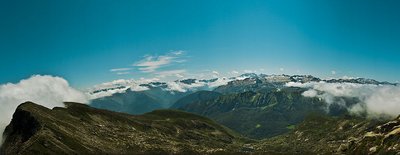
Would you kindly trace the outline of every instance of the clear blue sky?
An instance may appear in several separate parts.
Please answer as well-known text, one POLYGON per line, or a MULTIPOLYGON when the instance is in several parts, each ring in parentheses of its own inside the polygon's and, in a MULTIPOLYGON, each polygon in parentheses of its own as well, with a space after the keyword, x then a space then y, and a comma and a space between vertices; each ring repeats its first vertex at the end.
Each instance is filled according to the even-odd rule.
POLYGON ((232 71, 255 70, 263 69, 265 73, 310 74, 323 77, 336 76, 351 76, 372 78, 394 82, 400 80, 400 0, 282 0, 248 0, 225 0, 135 0, 40 0, 36 1, 26 0, 0 0, 0 83, 16 82, 33 74, 50 74, 64 77, 75 87, 85 87, 98 83, 123 78, 131 78, 150 77, 168 72, 183 74, 192 74, 207 71, 218 71, 221 75, 232 71), (183 54, 175 55, 173 51, 184 50, 183 54), (117 68, 131 68, 125 70, 109 71, 117 68))

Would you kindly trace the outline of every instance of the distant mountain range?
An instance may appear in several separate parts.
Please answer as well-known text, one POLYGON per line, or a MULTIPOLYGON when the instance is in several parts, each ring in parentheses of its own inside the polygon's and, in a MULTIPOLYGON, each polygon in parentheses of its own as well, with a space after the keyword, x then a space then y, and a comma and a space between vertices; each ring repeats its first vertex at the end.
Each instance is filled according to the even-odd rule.
POLYGON ((322 79, 309 75, 270 75, 249 73, 237 77, 227 78, 217 78, 209 80, 201 80, 193 79, 179 80, 171 82, 157 82, 151 81, 147 83, 132 81, 118 81, 111 85, 106 85, 93 90, 89 94, 96 96, 100 93, 108 92, 111 95, 93 99, 90 105, 94 107, 104 109, 132 114, 141 114, 158 109, 176 109, 193 113, 210 118, 223 125, 245 136, 255 139, 262 139, 277 136, 291 131, 294 126, 304 121, 305 117, 311 113, 317 113, 322 115, 335 116, 340 116, 349 114, 348 108, 360 102, 359 98, 351 97, 336 97, 329 99, 338 103, 328 103, 320 97, 307 97, 302 94, 309 89, 288 85, 288 83, 298 83, 302 84, 313 83, 347 83, 361 85, 396 85, 391 83, 361 78, 333 79, 322 79), (115 92, 121 88, 123 91, 115 92))
POLYGON ((91 104, 92 106, 98 108, 107 109, 119 112, 124 112, 132 114, 142 114, 157 109, 161 109, 170 108, 176 102, 183 97, 199 91, 211 91, 223 94, 240 93, 251 91, 256 92, 266 92, 273 91, 285 88, 288 82, 297 82, 301 83, 314 82, 341 83, 369 84, 374 85, 396 85, 388 82, 380 82, 375 80, 362 78, 334 79, 322 79, 308 75, 271 75, 248 73, 236 77, 226 78, 216 78, 207 80, 191 79, 179 80, 171 82, 161 82, 153 80, 118 80, 111 82, 98 85, 88 90, 87 94, 92 97, 91 104))
MULTIPOLYGON (((123 93, 129 89, 133 91, 143 91, 155 88, 160 88, 165 91, 169 91, 170 93, 191 91, 194 92, 200 90, 212 90, 216 89, 216 91, 223 92, 226 87, 237 87, 244 86, 249 88, 240 89, 241 93, 250 90, 266 88, 279 88, 284 87, 285 84, 289 82, 298 82, 302 83, 313 82, 342 83, 368 84, 377 85, 397 85, 396 83, 382 82, 371 79, 361 78, 340 78, 322 79, 309 75, 271 75, 250 73, 246 73, 236 77, 232 77, 228 78, 224 77, 205 80, 206 79, 190 79, 178 80, 170 82, 161 82, 157 79, 139 80, 117 80, 97 85, 92 88, 88 89, 87 94, 93 99, 110 96, 116 93, 123 93)), ((228 90, 229 93, 235 90, 228 90)))

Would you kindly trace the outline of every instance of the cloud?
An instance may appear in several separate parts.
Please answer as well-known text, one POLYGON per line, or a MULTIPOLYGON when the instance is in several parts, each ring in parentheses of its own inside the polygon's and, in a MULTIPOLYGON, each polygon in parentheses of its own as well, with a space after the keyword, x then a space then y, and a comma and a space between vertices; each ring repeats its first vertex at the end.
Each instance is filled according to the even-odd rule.
POLYGON ((211 72, 211 77, 214 78, 219 78, 220 74, 219 72, 214 70, 214 71, 211 72))
POLYGON ((157 73, 158 77, 162 78, 167 77, 174 76, 179 78, 183 78, 185 76, 181 75, 186 73, 186 70, 169 70, 167 71, 163 71, 155 73, 156 75, 157 73))
POLYGON ((347 105, 339 102, 343 102, 343 100, 335 100, 336 97, 348 97, 357 98, 360 102, 356 104, 346 108, 353 114, 359 114, 366 113, 370 117, 375 117, 386 116, 395 117, 400 114, 400 86, 386 85, 357 84, 353 83, 329 83, 321 82, 299 83, 290 82, 285 85, 288 86, 292 86, 296 87, 311 88, 304 92, 302 96, 311 97, 317 97, 325 100, 328 104, 337 104, 343 106, 347 105))
MULTIPOLYGON (((27 79, 23 80, 15 84, 11 83, 5 84, 0 85, 0 131, 4 131, 6 125, 8 125, 11 120, 13 114, 18 105, 24 102, 29 101, 39 104, 48 108, 58 107, 62 107, 64 106, 63 102, 70 101, 74 102, 87 103, 89 98, 83 93, 75 89, 70 87, 67 81, 63 78, 46 75, 35 75, 27 79)), ((2 141, 2 134, 0 134, 0 141, 2 141)))
POLYGON ((282 72, 284 71, 284 68, 282 68, 278 69, 282 72))
POLYGON ((176 55, 178 55, 176 56, 182 55, 186 52, 182 50, 177 50, 179 51, 174 51, 170 53, 176 55))
POLYGON ((161 79, 155 78, 146 79, 144 78, 140 78, 139 80, 129 79, 121 79, 96 85, 91 88, 87 90, 87 94, 91 100, 98 98, 109 96, 110 96, 116 93, 122 93, 126 92, 126 90, 130 89, 133 91, 141 91, 148 90, 148 88, 143 86, 139 86, 142 84, 147 84, 153 82, 159 81, 161 79))
POLYGON ((134 64, 134 66, 140 67, 139 70, 143 72, 148 73, 156 71, 156 69, 157 69, 163 66, 170 64, 174 58, 175 57, 165 56, 160 56, 156 57, 152 56, 146 56, 144 60, 139 61, 138 63, 134 64))
POLYGON ((143 57, 145 58, 141 60, 132 65, 140 68, 139 69, 139 70, 145 73, 151 73, 157 71, 158 68, 164 67, 173 63, 183 63, 187 61, 183 59, 180 59, 181 57, 184 53, 184 51, 173 51, 175 52, 171 52, 165 55, 158 56, 154 56, 148 55, 143 57))
POLYGON ((120 75, 125 75, 131 73, 129 72, 118 72, 115 74, 120 75))
POLYGON ((222 77, 224 78, 219 78, 215 81, 208 84, 208 85, 210 88, 214 88, 224 85, 226 85, 231 81, 233 80, 228 78, 222 77))
POLYGON ((239 74, 239 72, 235 70, 234 70, 229 73, 233 74, 239 74))
POLYGON ((257 73, 257 71, 255 70, 245 70, 242 72, 247 73, 257 73))
POLYGON ((128 71, 132 69, 133 68, 113 68, 115 69, 110 69, 110 72, 115 72, 128 71))
POLYGON ((332 70, 331 73, 332 75, 336 75, 336 71, 332 70))
POLYGON ((174 91, 183 92, 201 90, 211 90, 219 86, 229 84, 227 83, 233 80, 223 77, 223 78, 219 78, 216 80, 211 82, 207 82, 196 80, 194 83, 188 84, 180 82, 172 81, 174 82, 167 82, 167 88, 165 88, 169 91, 174 91))
POLYGON ((218 75, 219 75, 219 72, 217 71, 212 71, 213 74, 218 75))

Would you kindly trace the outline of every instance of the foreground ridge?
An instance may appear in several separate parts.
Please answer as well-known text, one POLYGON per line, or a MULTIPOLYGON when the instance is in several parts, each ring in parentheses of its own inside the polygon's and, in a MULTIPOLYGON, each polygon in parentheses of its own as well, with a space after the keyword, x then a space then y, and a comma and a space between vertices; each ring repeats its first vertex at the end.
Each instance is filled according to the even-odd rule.
POLYGON ((49 109, 31 102, 27 102, 20 105, 17 109, 10 124, 6 129, 4 133, 6 137, 5 143, 2 147, 1 152, 5 154, 30 154, 34 153, 47 154, 138 154, 144 153, 149 154, 203 153, 228 152, 240 152, 241 146, 246 139, 240 137, 235 133, 228 129, 215 123, 207 118, 184 112, 172 110, 158 110, 138 116, 131 115, 92 108, 86 105, 75 103, 66 103, 66 108, 59 108, 49 109))
POLYGON ((57 108, 49 109, 31 102, 22 103, 16 110, 11 122, 4 132, 6 138, 1 150, 0 154, 396 154, 400 153, 400 118, 389 121, 379 120, 371 120, 355 117, 349 115, 337 116, 322 115, 318 113, 311 114, 300 124, 292 127, 291 132, 274 137, 261 140, 254 140, 246 138, 222 126, 207 118, 190 113, 174 110, 158 110, 141 115, 132 115, 93 108, 83 104, 75 103, 65 103, 67 108, 57 108))

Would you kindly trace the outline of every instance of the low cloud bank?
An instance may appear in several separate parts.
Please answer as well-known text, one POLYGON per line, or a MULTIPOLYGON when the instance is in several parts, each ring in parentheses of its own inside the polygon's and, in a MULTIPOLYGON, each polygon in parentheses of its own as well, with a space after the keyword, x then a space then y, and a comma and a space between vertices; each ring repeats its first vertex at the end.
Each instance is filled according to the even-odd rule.
POLYGON ((0 85, 0 142, 3 142, 3 132, 5 128, 10 122, 13 114, 18 105, 24 102, 29 101, 39 104, 48 108, 58 107, 62 107, 64 106, 63 102, 71 101, 72 102, 87 103, 88 99, 85 94, 75 89, 70 87, 67 81, 63 78, 45 75, 35 75, 27 79, 23 80, 15 84, 11 83, 5 84, 0 85))
POLYGON ((335 100, 336 97, 348 97, 357 98, 360 102, 348 107, 346 107, 351 113, 356 114, 367 114, 368 117, 379 117, 383 116, 396 117, 400 114, 400 86, 386 85, 357 84, 353 83, 334 83, 316 82, 304 83, 290 82, 285 85, 287 86, 307 88, 311 88, 305 92, 301 95, 308 97, 316 97, 320 98, 324 100, 329 104, 337 104, 341 106, 347 106, 342 100, 335 100))
POLYGON ((111 82, 101 83, 103 84, 96 85, 92 88, 87 90, 87 95, 92 100, 99 98, 110 96, 117 93, 124 93, 128 90, 135 91, 146 91, 151 89, 147 85, 152 85, 152 87, 159 87, 163 89, 172 93, 176 91, 177 92, 182 92, 202 90, 211 90, 222 85, 226 85, 227 84, 234 79, 230 78, 222 77, 207 81, 205 80, 196 80, 192 83, 188 84, 180 81, 173 81, 167 82, 161 87, 156 85, 150 84, 153 82, 157 82, 164 83, 157 78, 147 79, 140 79, 136 80, 132 79, 126 80, 125 79, 115 80, 111 82))
POLYGON ((227 83, 233 80, 224 77, 222 78, 218 78, 214 81, 210 82, 206 82, 197 80, 193 83, 189 84, 187 84, 180 82, 167 82, 167 86, 166 90, 171 91, 185 92, 189 91, 204 90, 211 90, 219 86, 229 84, 227 83))

